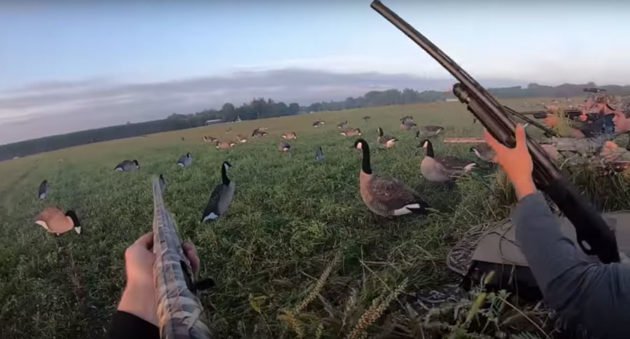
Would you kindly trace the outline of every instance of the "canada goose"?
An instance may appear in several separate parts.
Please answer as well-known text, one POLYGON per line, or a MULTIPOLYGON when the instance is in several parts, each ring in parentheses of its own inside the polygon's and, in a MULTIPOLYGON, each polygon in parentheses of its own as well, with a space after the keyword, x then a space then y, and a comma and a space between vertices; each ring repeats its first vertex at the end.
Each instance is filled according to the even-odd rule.
POLYGON ((426 126, 421 126, 416 133, 416 138, 425 137, 425 138, 429 138, 437 136, 444 130, 444 127, 432 125, 424 125, 426 126))
POLYGON ((404 116, 400 119, 401 123, 404 123, 409 120, 413 121, 415 119, 412 116, 408 115, 406 116, 404 116))
POLYGON ((210 136, 203 136, 203 141, 207 143, 215 143, 219 140, 217 138, 210 136))
POLYGON ((416 127, 417 125, 412 119, 408 119, 404 121, 403 121, 400 126, 401 130, 410 130, 416 127))
POLYGON ((256 128, 252 133, 251 137, 262 137, 266 135, 267 135, 267 133, 264 128, 256 128))
POLYGON ((126 172, 138 170, 140 168, 139 163, 138 161, 134 159, 135 160, 124 160, 120 163, 114 168, 116 171, 122 172, 126 172))
POLYGON ((160 174, 159 177, 159 182, 162 193, 166 191, 167 184, 163 175, 164 174, 160 174))
POLYGON ((324 154, 321 146, 319 146, 316 150, 315 156, 315 160, 319 162, 323 161, 325 159, 325 155, 324 154))
POLYGON ((75 211, 69 210, 64 214, 60 209, 53 207, 46 207, 37 217, 35 223, 43 227, 47 232, 59 235, 65 233, 74 229, 77 234, 81 234, 81 226, 75 211))
POLYGON ((180 157, 177 162, 177 165, 183 168, 191 166, 192 162, 192 157, 190 153, 189 152, 180 157))
POLYGON ((346 129, 348 126, 348 122, 347 120, 342 122, 338 124, 337 123, 337 128, 340 129, 346 129))
POLYGON ((216 145, 216 149, 229 149, 236 145, 236 143, 229 141, 218 141, 216 145))
POLYGON ((486 162, 490 163, 494 163, 494 159, 496 154, 492 148, 487 144, 486 143, 482 143, 477 145, 470 148, 470 152, 474 153, 478 158, 486 162))
POLYGON ((426 138, 421 144, 424 149, 425 155, 421 163, 421 173, 427 180, 435 182, 447 182, 472 170, 476 164, 469 161, 452 157, 436 158, 434 154, 432 143, 426 138))
POLYGON ((282 152, 289 152, 291 149, 291 145, 289 143, 285 142, 280 142, 278 145, 278 150, 282 152))
POLYGON ((237 137, 238 142, 241 143, 246 143, 248 139, 247 138, 247 137, 241 134, 238 134, 237 137))
POLYGON ((373 175, 370 162, 370 152, 368 143, 363 139, 358 139, 355 143, 355 148, 361 149, 363 154, 361 170, 359 175, 360 189, 360 194, 365 205, 374 213, 381 216, 398 216, 411 213, 422 214, 427 214, 429 205, 413 190, 403 183, 396 179, 383 178, 373 175))
POLYGON ((38 196, 40 200, 43 200, 47 198, 48 190, 48 184, 47 180, 43 180, 40 185, 38 191, 38 196))
POLYGON ((316 128, 321 127, 321 126, 325 125, 325 122, 321 120, 316 120, 316 121, 312 123, 312 126, 316 128))
POLYGON ((283 133, 282 138, 286 140, 293 140, 297 139, 297 134, 294 132, 285 132, 287 133, 283 133))
POLYGON ((361 136, 362 133, 360 129, 358 128, 349 128, 347 129, 342 131, 340 134, 347 137, 356 136, 361 136))
POLYGON ((381 145, 386 148, 389 148, 394 147, 398 139, 394 137, 388 135, 384 135, 381 127, 378 127, 378 133, 377 142, 381 145))
POLYGON ((215 187, 211 194, 207 205, 201 217, 201 222, 212 221, 216 220, 227 211, 234 197, 235 191, 235 183, 228 178, 227 171, 232 166, 229 162, 225 161, 222 163, 221 170, 222 182, 215 187))

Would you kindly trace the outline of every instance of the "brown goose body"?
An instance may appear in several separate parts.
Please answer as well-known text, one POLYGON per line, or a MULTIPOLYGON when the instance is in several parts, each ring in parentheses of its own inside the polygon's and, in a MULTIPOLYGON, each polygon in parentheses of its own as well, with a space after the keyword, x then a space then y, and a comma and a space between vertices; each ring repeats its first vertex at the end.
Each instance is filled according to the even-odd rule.
POLYGON ((236 145, 234 142, 223 141, 219 141, 216 146, 217 149, 229 149, 236 145))
POLYGON ((47 232, 59 235, 74 230, 77 234, 81 234, 81 228, 79 220, 74 211, 70 210, 65 213, 55 207, 46 207, 36 218, 35 223, 43 227, 47 232))
POLYGON ((394 137, 388 135, 384 135, 382 128, 378 127, 378 134, 377 141, 381 146, 386 148, 390 148, 394 147, 398 139, 394 137))
POLYGON ((425 151, 425 155, 420 166, 422 175, 429 181, 438 182, 447 182, 452 180, 471 171, 476 164, 473 162, 453 157, 443 157, 441 158, 435 157, 432 144, 428 139, 425 139, 422 144, 425 151))
POLYGON ((286 140, 293 140, 297 139, 297 134, 294 132, 287 132, 282 135, 282 138, 286 140))
POLYGON ((241 143, 246 143, 248 141, 247 137, 241 134, 238 134, 237 137, 238 142, 241 143))
POLYGON ((358 128, 349 128, 344 130, 340 133, 340 134, 347 137, 356 136, 361 136, 362 133, 360 129, 358 128))
POLYGON ((398 216, 412 213, 421 214, 427 214, 428 205, 416 192, 400 181, 396 179, 376 176, 372 173, 370 162, 370 155, 369 146, 366 141, 362 139, 358 139, 355 143, 355 147, 361 150, 363 155, 361 171, 359 176, 360 192, 361 197, 366 206, 374 213, 381 216, 398 216))

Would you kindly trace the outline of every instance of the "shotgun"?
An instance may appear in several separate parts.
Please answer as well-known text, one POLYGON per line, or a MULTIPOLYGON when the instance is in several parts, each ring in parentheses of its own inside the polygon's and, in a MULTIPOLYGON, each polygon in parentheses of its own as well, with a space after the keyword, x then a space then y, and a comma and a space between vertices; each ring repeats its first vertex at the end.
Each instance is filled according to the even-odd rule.
MULTIPOLYGON (((534 168, 533 176, 536 186, 548 195, 575 227, 578 243, 585 253, 591 255, 597 255, 603 263, 619 262, 619 255, 615 235, 591 203, 581 196, 577 191, 564 177, 559 169, 536 142, 528 138, 527 145, 533 160, 534 168)), ((374 0, 370 6, 406 35, 432 57, 458 81, 453 88, 454 94, 483 125, 496 140, 509 147, 515 147, 514 123, 502 105, 483 87, 470 75, 427 38, 378 0, 374 0)))
POLYGON ((176 230, 176 223, 166 208, 163 200, 162 189, 158 178, 154 177, 152 182, 154 205, 153 234, 154 239, 153 246, 153 252, 155 256, 154 270, 157 311, 161 338, 175 339, 194 338, 206 339, 211 337, 210 330, 202 321, 203 307, 195 293, 196 289, 194 277, 190 263, 184 252, 176 230))

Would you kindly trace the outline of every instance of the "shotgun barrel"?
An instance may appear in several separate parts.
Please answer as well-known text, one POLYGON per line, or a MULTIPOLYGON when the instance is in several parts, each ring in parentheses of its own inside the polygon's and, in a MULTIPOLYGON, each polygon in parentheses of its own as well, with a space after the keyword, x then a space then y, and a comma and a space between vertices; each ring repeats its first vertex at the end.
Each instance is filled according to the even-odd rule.
MULTIPOLYGON (((533 177, 537 187, 546 193, 573 224, 576 230, 578 243, 584 252, 590 255, 597 255, 603 263, 619 262, 619 255, 615 235, 592 204, 579 194, 575 188, 566 180, 556 165, 536 142, 528 138, 527 145, 533 160, 534 168, 533 177)), ((514 124, 504 107, 479 83, 432 42, 378 0, 374 0, 370 6, 406 35, 448 71, 459 83, 455 84, 453 88, 454 94, 485 127, 493 137, 506 146, 511 147, 515 145, 514 124)))

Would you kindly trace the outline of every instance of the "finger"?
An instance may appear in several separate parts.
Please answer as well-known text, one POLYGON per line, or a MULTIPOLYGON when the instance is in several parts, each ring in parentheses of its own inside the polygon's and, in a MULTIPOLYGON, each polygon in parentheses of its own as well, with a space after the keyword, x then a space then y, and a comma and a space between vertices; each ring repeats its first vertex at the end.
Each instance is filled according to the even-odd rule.
POLYGON ((516 145, 515 149, 516 148, 520 148, 518 149, 527 148, 527 138, 525 129, 523 125, 519 124, 518 123, 515 129, 516 145))
POLYGON ((188 259, 189 259, 191 266, 192 269, 195 274, 198 273, 200 266, 200 260, 197 253, 196 247, 192 243, 188 242, 184 242, 182 246, 185 254, 188 259))
POLYGON ((484 130, 484 138, 487 144, 498 154, 504 151, 505 151, 506 148, 499 142, 486 130, 484 130))
POLYGON ((153 246, 153 232, 148 232, 137 239, 134 243, 134 245, 142 246, 144 248, 148 250, 151 250, 153 246))

